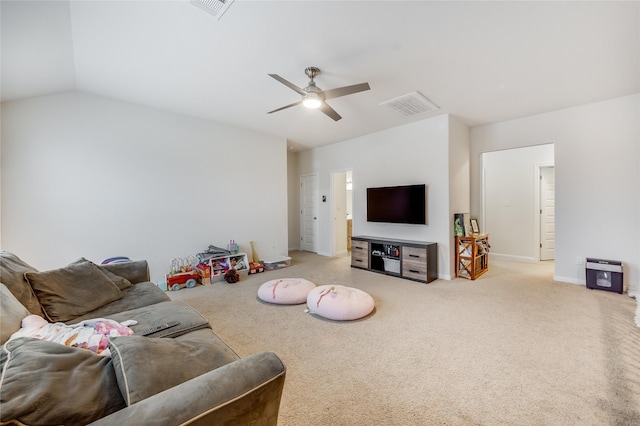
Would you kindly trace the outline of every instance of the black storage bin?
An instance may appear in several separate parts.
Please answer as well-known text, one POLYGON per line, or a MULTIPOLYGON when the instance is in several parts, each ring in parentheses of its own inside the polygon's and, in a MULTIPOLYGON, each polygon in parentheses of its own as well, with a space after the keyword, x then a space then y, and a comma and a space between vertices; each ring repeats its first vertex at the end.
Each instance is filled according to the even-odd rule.
POLYGON ((586 287, 590 289, 597 289, 619 293, 623 293, 623 267, 622 262, 618 261, 592 258, 586 258, 586 287))

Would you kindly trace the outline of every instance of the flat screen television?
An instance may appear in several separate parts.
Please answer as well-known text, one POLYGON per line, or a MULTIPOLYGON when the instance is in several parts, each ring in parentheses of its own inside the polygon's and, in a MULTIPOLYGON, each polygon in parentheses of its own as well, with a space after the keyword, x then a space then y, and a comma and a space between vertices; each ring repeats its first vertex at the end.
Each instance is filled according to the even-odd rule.
POLYGON ((367 222, 397 223, 404 224, 426 224, 426 184, 367 188, 367 222))

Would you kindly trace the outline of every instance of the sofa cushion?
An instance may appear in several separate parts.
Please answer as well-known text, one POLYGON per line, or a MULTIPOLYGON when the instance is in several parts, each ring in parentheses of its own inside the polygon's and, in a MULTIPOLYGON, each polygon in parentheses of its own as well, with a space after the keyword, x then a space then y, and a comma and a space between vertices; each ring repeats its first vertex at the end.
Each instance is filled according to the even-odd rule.
POLYGON ((175 337, 192 331, 210 327, 208 320, 197 311, 187 304, 180 301, 169 301, 117 313, 107 316, 111 319, 122 323, 128 320, 134 320, 138 323, 129 327, 134 330, 134 334, 138 334, 142 331, 170 321, 177 321, 179 324, 170 328, 148 335, 150 337, 175 337))
MULTIPOLYGON (((121 290, 124 290, 130 287, 133 284, 127 279, 114 273, 102 265, 95 265, 121 290)), ((72 263, 75 263, 73 264, 85 262, 91 262, 83 257, 72 263)))
POLYGON ((115 372, 120 390, 126 403, 130 405, 238 359, 237 355, 209 329, 195 331, 175 338, 152 338, 141 336, 118 337, 111 339, 110 348, 115 372))
POLYGON ((42 308, 31 287, 24 277, 25 272, 37 272, 37 269, 32 267, 10 252, 4 251, 0 253, 0 280, 20 302, 24 306, 33 314, 43 315, 42 308))
POLYGON ((21 321, 23 319, 31 314, 15 297, 4 284, 0 284, 0 312, 1 316, 0 323, 0 344, 4 344, 8 340, 10 336, 21 328, 21 321))
POLYGON ((22 424, 75 425, 84 425, 125 407, 123 399, 118 387, 111 358, 99 356, 89 351, 65 346, 56 343, 30 338, 18 338, 5 343, 0 354, 0 400, 1 406, 0 415, 2 423, 12 421, 22 424))
POLYGON ((26 272, 25 276, 38 298, 48 319, 54 322, 66 322, 123 297, 122 292, 97 266, 88 261, 74 263, 59 269, 41 272, 26 272))
MULTIPOLYGON (((122 291, 123 297, 110 303, 98 308, 93 311, 75 318, 73 322, 85 319, 96 318, 114 318, 118 314, 160 303, 170 301, 169 297, 153 283, 149 282, 144 282, 135 284, 128 288, 122 291)), ((125 318, 122 320, 131 319, 136 318, 125 318)), ((122 319, 122 316, 117 317, 122 319)))
POLYGON ((134 284, 142 282, 146 282, 150 281, 150 276, 147 260, 138 260, 136 261, 131 261, 112 263, 99 266, 104 270, 109 271, 121 277, 125 278, 134 284))

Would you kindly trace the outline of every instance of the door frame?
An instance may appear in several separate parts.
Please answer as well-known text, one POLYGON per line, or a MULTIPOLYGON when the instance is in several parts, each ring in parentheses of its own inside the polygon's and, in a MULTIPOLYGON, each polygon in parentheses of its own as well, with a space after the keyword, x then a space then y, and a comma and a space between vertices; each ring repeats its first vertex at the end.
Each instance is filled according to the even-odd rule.
MULTIPOLYGON (((333 220, 334 215, 335 211, 335 199, 336 199, 334 191, 334 175, 349 172, 351 172, 352 184, 352 188, 354 187, 354 183, 355 177, 353 168, 347 167, 348 168, 334 169, 330 170, 330 213, 331 217, 330 226, 330 243, 331 251, 330 249, 331 256, 336 256, 342 253, 336 253, 335 246, 335 220, 333 220)), ((344 237, 346 241, 347 236, 345 232, 344 237)), ((353 189, 352 191, 352 198, 353 196, 353 189)), ((352 215, 353 218, 353 212, 352 215)))

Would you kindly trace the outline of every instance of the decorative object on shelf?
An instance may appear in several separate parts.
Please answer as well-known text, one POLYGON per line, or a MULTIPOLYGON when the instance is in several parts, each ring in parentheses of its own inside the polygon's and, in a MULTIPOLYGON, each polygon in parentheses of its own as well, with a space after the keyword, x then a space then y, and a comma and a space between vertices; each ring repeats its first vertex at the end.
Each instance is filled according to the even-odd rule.
POLYGON ((229 244, 228 245, 228 249, 231 254, 235 254, 239 253, 239 245, 234 241, 236 240, 230 240, 229 244))
POLYGON ((461 213, 458 213, 454 214, 454 236, 458 237, 465 236, 464 219, 463 214, 461 213))
POLYGON ((480 233, 479 227, 476 219, 471 219, 470 224, 471 222, 471 227, 472 233, 476 234, 480 233))
POLYGON ((238 274, 235 269, 230 269, 225 272, 224 276, 224 280, 228 283, 234 283, 238 282, 240 278, 238 274))

